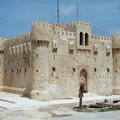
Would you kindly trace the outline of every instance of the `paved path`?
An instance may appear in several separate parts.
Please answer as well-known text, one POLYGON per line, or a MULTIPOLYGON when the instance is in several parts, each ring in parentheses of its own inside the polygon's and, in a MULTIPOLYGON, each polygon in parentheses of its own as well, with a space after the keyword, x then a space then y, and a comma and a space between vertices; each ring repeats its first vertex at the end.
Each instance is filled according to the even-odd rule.
MULTIPOLYGON (((54 100, 46 101, 42 101, 32 100, 28 98, 24 97, 23 97, 20 95, 3 92, 0 92, 0 107, 2 108, 11 110, 12 109, 22 109, 35 108, 33 107, 38 108, 43 106, 52 105, 63 104, 72 103, 76 103, 80 100, 78 98, 66 99, 54 100)), ((96 94, 92 94, 88 93, 86 94, 84 94, 83 102, 94 101, 104 100, 105 98, 110 99, 117 99, 119 98, 120 100, 120 95, 109 96, 105 97, 107 96, 97 96, 96 94)))
POLYGON ((120 111, 110 111, 108 112, 103 112, 89 113, 80 113, 76 115, 65 117, 59 118, 61 117, 57 118, 53 118, 53 120, 120 120, 120 111))

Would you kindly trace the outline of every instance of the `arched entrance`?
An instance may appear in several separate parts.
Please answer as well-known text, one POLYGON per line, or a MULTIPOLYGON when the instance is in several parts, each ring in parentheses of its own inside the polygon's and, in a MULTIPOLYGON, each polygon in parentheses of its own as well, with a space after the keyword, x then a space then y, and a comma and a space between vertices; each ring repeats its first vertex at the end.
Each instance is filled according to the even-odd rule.
POLYGON ((86 92, 87 90, 87 74, 86 70, 82 69, 80 73, 80 80, 83 79, 84 79, 85 84, 84 89, 86 92))

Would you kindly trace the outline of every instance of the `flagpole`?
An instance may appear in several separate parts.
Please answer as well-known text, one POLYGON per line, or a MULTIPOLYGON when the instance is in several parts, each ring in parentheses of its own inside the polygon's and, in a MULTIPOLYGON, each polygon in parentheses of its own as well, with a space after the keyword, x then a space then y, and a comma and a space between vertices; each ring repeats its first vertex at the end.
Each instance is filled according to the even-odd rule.
POLYGON ((78 0, 77 2, 77 22, 78 20, 78 0))
POLYGON ((57 22, 59 25, 59 0, 57 0, 57 22))

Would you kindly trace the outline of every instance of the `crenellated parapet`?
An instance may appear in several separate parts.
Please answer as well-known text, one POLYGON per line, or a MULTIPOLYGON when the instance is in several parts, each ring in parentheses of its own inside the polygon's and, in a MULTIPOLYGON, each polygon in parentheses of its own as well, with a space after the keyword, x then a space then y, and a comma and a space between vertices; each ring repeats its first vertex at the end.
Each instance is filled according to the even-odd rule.
POLYGON ((8 39, 1 37, 0 38, 0 42, 8 39))
POLYGON ((13 38, 9 39, 6 41, 4 42, 7 43, 11 43, 19 41, 25 41, 30 40, 31 34, 30 32, 23 34, 19 36, 17 36, 13 38))
POLYGON ((75 25, 78 26, 87 27, 91 27, 91 25, 89 23, 77 21, 75 22, 71 22, 73 23, 66 24, 66 27, 71 27, 75 25))
POLYGON ((57 30, 59 31, 57 31, 53 30, 55 31, 51 30, 50 33, 51 34, 53 34, 59 36, 65 36, 69 38, 70 37, 74 37, 75 39, 76 35, 76 32, 64 31, 57 30))
POLYGON ((9 51, 8 51, 10 55, 16 55, 26 53, 30 51, 31 51, 31 42, 27 42, 29 43, 22 43, 17 45, 11 46, 9 47, 9 51))
POLYGON ((91 36, 92 40, 101 40, 108 41, 112 41, 112 39, 113 38, 109 37, 102 36, 93 35, 91 36))
POLYGON ((66 25, 60 24, 52 24, 52 30, 65 30, 66 25))
POLYGON ((91 25, 88 23, 77 21, 76 22, 72 22, 68 24, 66 24, 65 30, 72 31, 76 32, 77 28, 77 27, 84 28, 91 29, 91 25))
POLYGON ((45 41, 49 40, 49 32, 52 26, 50 26, 52 25, 46 22, 34 22, 33 21, 32 26, 31 30, 32 28, 31 33, 31 39, 34 40, 45 40, 43 41, 47 40, 45 41))
POLYGON ((51 27, 51 24, 50 24, 46 22, 32 22, 32 27, 36 27, 35 26, 46 28, 51 27))
POLYGON ((113 34, 112 37, 115 38, 120 38, 120 34, 113 34))
POLYGON ((112 43, 113 49, 117 50, 118 48, 120 51, 120 34, 113 34, 112 37, 112 43))

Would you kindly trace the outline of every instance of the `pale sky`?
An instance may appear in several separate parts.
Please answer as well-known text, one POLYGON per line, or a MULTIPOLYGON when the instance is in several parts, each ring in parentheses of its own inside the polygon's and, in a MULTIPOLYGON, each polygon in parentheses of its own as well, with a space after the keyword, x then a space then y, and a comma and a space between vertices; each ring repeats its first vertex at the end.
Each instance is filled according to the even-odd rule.
MULTIPOLYGON (((57 21, 57 16, 56 12, 57 6, 57 0, 0 0, 0 37, 10 38, 26 33, 31 31, 31 23, 34 22, 43 22, 56 23, 57 21)), ((120 0, 64 0, 59 0, 60 4, 60 22, 64 24, 72 22, 77 20, 77 13, 76 15, 77 7, 76 5, 77 1, 78 1, 79 13, 79 21, 84 22, 90 23, 92 26, 92 34, 104 36, 110 36, 115 33, 120 34, 120 0)))

